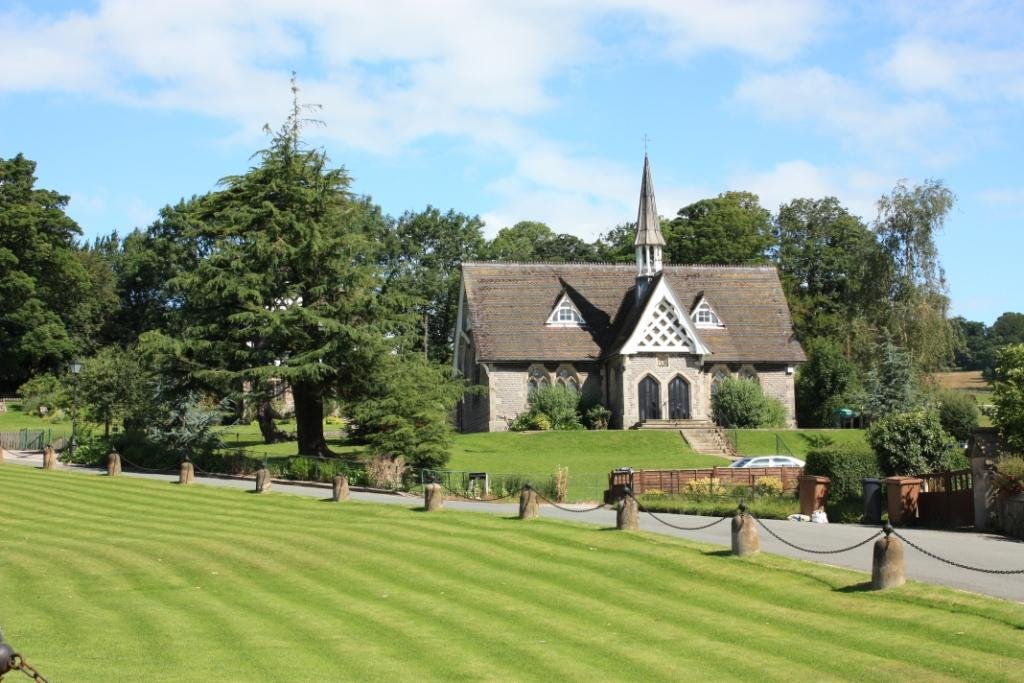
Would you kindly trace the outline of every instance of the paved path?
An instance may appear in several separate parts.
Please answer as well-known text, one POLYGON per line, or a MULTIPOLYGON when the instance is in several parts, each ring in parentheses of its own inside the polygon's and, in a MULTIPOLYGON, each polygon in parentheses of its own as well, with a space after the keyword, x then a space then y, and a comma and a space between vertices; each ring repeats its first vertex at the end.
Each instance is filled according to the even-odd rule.
MULTIPOLYGON (((900 531, 905 537, 936 554, 959 562, 991 569, 1024 569, 1024 543, 998 535, 964 532, 912 529, 900 531)), ((992 575, 955 568, 924 556, 912 548, 906 548, 907 576, 911 579, 948 586, 1024 603, 1024 575, 992 575)), ((769 520, 764 523, 783 538, 802 547, 825 550, 848 546, 865 539, 877 531, 877 527, 843 524, 824 525, 776 520, 769 520)), ((817 555, 790 548, 759 529, 762 548, 768 552, 800 559, 870 572, 872 547, 870 543, 853 551, 832 555, 817 555)), ((702 531, 680 531, 664 525, 647 515, 641 514, 641 530, 726 546, 730 545, 730 529, 728 520, 702 531)), ((615 512, 609 509, 575 513, 542 504, 542 516, 609 527, 615 525, 615 512)), ((518 514, 518 503, 495 504, 451 500, 445 503, 446 508, 504 515, 518 514)), ((353 491, 352 498, 356 500, 413 507, 422 505, 422 498, 353 491)), ((274 492, 328 498, 331 492, 326 487, 274 482, 274 492)), ((195 480, 206 485, 243 489, 253 489, 253 480, 199 476, 195 480)), ((697 526, 712 521, 708 517, 668 514, 658 514, 663 519, 679 526, 697 526)), ((8 452, 5 462, 41 468, 41 454, 8 452)), ((177 475, 126 472, 125 476, 177 482, 177 475)), ((62 469, 95 475, 105 473, 98 469, 59 465, 62 469)))

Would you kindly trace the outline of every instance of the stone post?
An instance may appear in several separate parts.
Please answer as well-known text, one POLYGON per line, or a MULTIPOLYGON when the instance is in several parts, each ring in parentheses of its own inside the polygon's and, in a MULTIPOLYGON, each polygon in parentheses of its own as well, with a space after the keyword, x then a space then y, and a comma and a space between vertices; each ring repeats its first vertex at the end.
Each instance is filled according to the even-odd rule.
POLYGON ((345 475, 339 474, 333 478, 332 495, 331 500, 335 502, 343 502, 348 500, 350 496, 348 479, 345 475))
POLYGON ((898 477, 886 477, 888 519, 889 523, 894 525, 905 526, 913 524, 917 521, 918 513, 918 501, 923 480, 915 477, 898 477))
POLYGON ((179 475, 179 485, 191 485, 194 480, 194 464, 186 457, 181 461, 179 475))
POLYGON ((122 466, 120 454, 114 448, 108 455, 107 470, 107 475, 112 477, 120 475, 122 472, 122 466))
POLYGON ((1 446, 0 448, 0 463, 3 463, 5 458, 6 452, 1 446))
POLYGON ((637 501, 631 494, 630 490, 627 487, 626 495, 618 501, 616 512, 616 525, 618 530, 631 531, 635 531, 639 530, 639 506, 637 501))
POLYGON ((741 503, 738 511, 731 523, 731 533, 732 553, 737 556, 744 556, 756 554, 760 551, 759 539, 754 518, 746 513, 746 506, 741 503))
POLYGON ((267 492, 271 489, 271 482, 268 469, 265 466, 256 471, 256 485, 255 492, 261 494, 267 492))
POLYGON ((825 509, 827 495, 830 482, 829 477, 810 475, 800 475, 798 479, 800 510, 801 515, 810 516, 816 511, 825 509))
POLYGON ((444 497, 441 485, 436 483, 431 483, 424 486, 424 509, 429 512, 441 510, 443 506, 444 497))
POLYGON ((873 549, 872 578, 872 589, 879 590, 900 586, 905 583, 905 567, 903 546, 899 539, 891 535, 892 527, 887 523, 884 528, 886 536, 877 540, 873 549))
POLYGON ((537 492, 533 489, 531 485, 527 484, 521 492, 519 506, 519 520, 525 520, 534 519, 539 517, 539 498, 537 492))
POLYGON ((43 455, 43 470, 52 470, 56 469, 56 453, 50 444, 44 448, 43 455))

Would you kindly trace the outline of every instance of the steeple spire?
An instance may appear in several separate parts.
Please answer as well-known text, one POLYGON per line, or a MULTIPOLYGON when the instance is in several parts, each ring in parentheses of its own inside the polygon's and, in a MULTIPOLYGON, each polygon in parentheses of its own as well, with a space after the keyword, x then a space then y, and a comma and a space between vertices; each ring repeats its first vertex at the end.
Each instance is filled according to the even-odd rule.
POLYGON ((666 243, 660 229, 660 219, 656 208, 653 185, 651 177, 649 158, 645 152, 635 243, 638 285, 638 289, 645 289, 645 284, 640 279, 648 280, 662 270, 662 248, 666 243))

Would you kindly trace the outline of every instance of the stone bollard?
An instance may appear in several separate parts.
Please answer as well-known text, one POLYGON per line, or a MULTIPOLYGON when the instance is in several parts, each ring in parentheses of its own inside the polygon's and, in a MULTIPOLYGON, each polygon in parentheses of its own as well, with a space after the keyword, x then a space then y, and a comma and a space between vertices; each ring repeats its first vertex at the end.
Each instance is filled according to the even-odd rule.
POLYGON ((332 495, 331 500, 335 502, 343 502, 348 500, 350 496, 348 478, 344 475, 338 474, 333 478, 332 495))
POLYGON ((269 472, 266 467, 261 467, 256 473, 256 485, 255 492, 261 494, 271 490, 271 482, 269 472))
POLYGON ((1 446, 0 448, 0 463, 3 463, 5 458, 6 452, 1 446))
POLYGON ((188 458, 186 458, 181 461, 179 473, 179 485, 191 485, 194 480, 194 466, 188 458))
POLYGON ((107 475, 112 477, 120 475, 122 472, 122 466, 120 454, 114 449, 108 454, 107 471, 107 475))
POLYGON ((639 505, 636 499, 632 495, 628 488, 623 496, 618 502, 616 513, 616 526, 618 530, 631 531, 635 531, 639 530, 639 505))
POLYGON ((885 537, 877 540, 873 549, 872 576, 872 589, 879 590, 896 587, 905 584, 905 567, 903 545, 899 539, 891 535, 892 527, 887 523, 884 528, 885 537))
POLYGON ((737 556, 744 556, 756 554, 760 551, 759 539, 756 527, 756 522, 752 516, 746 514, 746 506, 741 503, 738 512, 731 521, 731 533, 732 553, 737 556))
POLYGON ((43 452, 43 470, 52 470, 56 469, 57 460, 56 459, 56 453, 51 445, 47 445, 43 452))
POLYGON ((427 512, 442 510, 444 498, 443 495, 443 490, 440 484, 434 483, 424 485, 424 507, 427 512))
POLYGON ((539 517, 539 498, 537 492, 533 489, 531 485, 527 484, 523 489, 520 496, 519 511, 519 519, 522 520, 534 519, 539 517))

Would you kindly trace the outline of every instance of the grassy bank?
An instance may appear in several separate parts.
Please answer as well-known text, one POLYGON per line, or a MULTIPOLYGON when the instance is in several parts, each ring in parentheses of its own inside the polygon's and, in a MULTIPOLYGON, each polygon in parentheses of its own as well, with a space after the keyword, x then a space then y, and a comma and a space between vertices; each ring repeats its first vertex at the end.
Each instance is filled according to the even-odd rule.
POLYGON ((803 458, 813 446, 812 441, 817 436, 830 437, 837 445, 850 444, 864 444, 864 430, 850 429, 796 429, 792 430, 754 429, 726 430, 731 438, 735 438, 741 455, 759 455, 788 454, 780 445, 780 441, 795 457, 803 458))
POLYGON ((862 592, 863 574, 771 556, 740 559, 722 555, 722 548, 646 534, 615 533, 551 520, 530 522, 455 511, 429 514, 403 508, 354 503, 338 505, 305 498, 124 479, 110 479, 0 465, 0 508, 5 511, 0 611, 5 637, 53 681, 170 680, 196 681, 445 679, 554 680, 806 679, 1003 680, 1018 677, 1024 660, 1020 646, 1024 606, 916 584, 884 593, 862 592))

